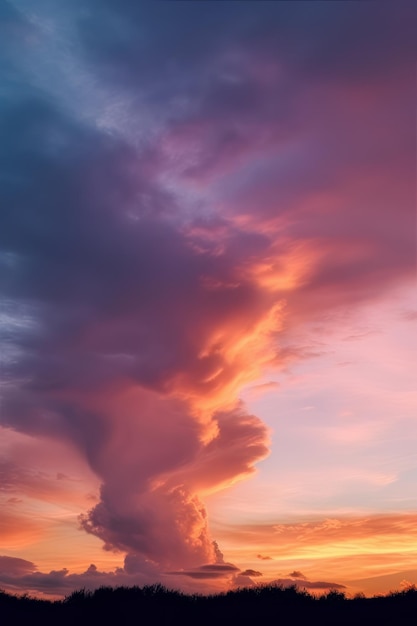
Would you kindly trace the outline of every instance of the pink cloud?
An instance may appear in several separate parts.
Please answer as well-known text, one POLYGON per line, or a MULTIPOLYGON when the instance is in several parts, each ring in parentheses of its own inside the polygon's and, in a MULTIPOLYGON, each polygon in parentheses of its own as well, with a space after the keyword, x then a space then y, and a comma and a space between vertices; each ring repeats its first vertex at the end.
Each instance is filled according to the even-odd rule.
POLYGON ((36 570, 36 566, 31 562, 24 559, 4 556, 0 556, 0 574, 6 574, 12 577, 16 576, 17 577, 26 574, 34 572, 36 570))

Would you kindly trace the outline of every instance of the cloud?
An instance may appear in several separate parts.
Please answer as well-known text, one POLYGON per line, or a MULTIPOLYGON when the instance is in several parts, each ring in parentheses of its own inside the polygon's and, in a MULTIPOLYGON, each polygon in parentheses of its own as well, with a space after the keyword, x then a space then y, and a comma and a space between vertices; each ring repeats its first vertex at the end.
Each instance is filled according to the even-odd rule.
POLYGON ((297 570, 295 570, 291 573, 287 575, 292 578, 297 578, 306 579, 305 575, 301 572, 297 570))
POLYGON ((156 564, 145 560, 138 555, 127 555, 124 562, 124 566, 108 572, 100 571, 93 563, 82 573, 70 573, 67 568, 45 572, 39 571, 35 564, 26 560, 12 557, 0 556, 0 586, 8 591, 16 592, 28 590, 38 596, 43 595, 57 597, 63 597, 80 588, 94 590, 104 586, 128 586, 152 584, 162 581, 167 588, 176 589, 180 588, 193 593, 198 589, 204 589, 208 591, 220 590, 219 583, 224 584, 232 580, 239 569, 231 564, 210 564, 191 570, 186 570, 162 572, 156 564))
MULTIPOLYGON (((14 80, 7 81, 0 122, 1 203, 4 208, 0 241, 0 269, 4 389, 1 420, 4 427, 30 435, 50 450, 52 441, 77 452, 101 484, 98 503, 79 517, 82 529, 100 538, 106 548, 127 554, 124 572, 71 574, 65 569, 26 573, 27 588, 64 590, 84 581, 157 580, 170 570, 192 579, 224 576, 228 564, 219 564, 203 501, 204 496, 251 475, 268 452, 269 433, 258 417, 249 413, 238 397, 243 385, 254 384, 264 369, 301 354, 291 330, 341 306, 354 307, 409 279, 415 267, 414 147, 409 130, 414 124, 413 97, 406 76, 415 59, 412 20, 389 11, 395 27, 387 26, 387 8, 323 6, 302 16, 291 6, 264 2, 255 13, 249 4, 136 4, 89 1, 86 6, 75 1, 69 9, 37 7, 31 14, 7 8, 5 58, 14 80), (346 41, 356 40, 354 55, 346 41), (21 49, 12 42, 18 32, 21 49)), ((60 465, 53 473, 26 466, 22 460, 2 463, 5 492, 56 498, 59 490, 75 488, 60 465)), ((301 537, 322 534, 313 524, 297 531, 301 537)))
POLYGON ((366 553, 370 561, 378 555, 382 560, 387 559, 389 554, 414 553, 413 531, 416 521, 416 515, 412 513, 399 513, 395 514, 376 514, 365 516, 348 516, 320 519, 312 521, 281 524, 261 524, 224 526, 222 530, 223 539, 238 545, 245 545, 248 551, 251 545, 276 545, 279 541, 279 552, 273 560, 300 559, 316 559, 319 553, 323 558, 340 559, 356 558, 366 553))
POLYGON ((31 562, 24 559, 13 557, 4 556, 0 556, 0 570, 1 574, 7 574, 11 576, 21 576, 21 575, 33 572, 36 570, 36 566, 31 562))
POLYGON ((167 572, 167 574, 177 576, 184 576, 197 579, 211 579, 224 578, 224 577, 239 571, 239 568, 229 563, 217 563, 213 564, 209 564, 203 565, 193 570, 183 570, 167 572))
POLYGON ((300 580, 291 578, 279 578, 281 579, 276 579, 269 584, 276 585, 280 587, 296 587, 300 589, 313 590, 330 590, 334 589, 338 590, 343 589, 347 589, 345 585, 333 582, 319 581, 300 580))
POLYGON ((258 559, 263 560, 272 560, 272 557, 268 556, 266 556, 258 554, 257 557, 258 559))
POLYGON ((247 569, 241 572, 241 576, 257 577, 262 576, 262 573, 256 570, 251 569, 247 569))
MULTIPOLYGON (((0 556, 0 584, 8 591, 30 590, 34 593, 45 594, 58 597, 68 595, 75 589, 83 588, 93 590, 106 585, 115 586, 128 586, 144 584, 150 581, 156 582, 161 579, 161 573, 156 566, 149 562, 140 561, 140 557, 127 556, 123 568, 118 568, 111 572, 100 572, 93 563, 83 572, 79 574, 72 574, 65 568, 47 573, 40 572, 32 562, 23 559, 0 556)), ((163 583, 169 588, 184 587, 183 579, 187 578, 203 582, 210 588, 211 582, 218 580, 228 581, 234 586, 253 586, 252 577, 258 577, 262 576, 261 572, 250 569, 241 571, 234 565, 228 563, 206 564, 192 570, 183 570, 166 572, 162 574, 163 583), (178 578, 182 582, 174 582, 178 578)), ((291 578, 275 580, 271 583, 282 587, 297 586, 301 589, 321 590, 334 589, 345 589, 344 585, 336 583, 320 581, 307 581, 304 576, 302 581, 291 578)))
POLYGON ((48 573, 40 572, 32 562, 22 559, 12 557, 0 556, 0 584, 7 591, 17 592, 29 590, 31 593, 58 596, 68 595, 71 591, 84 586, 90 589, 96 589, 101 585, 110 584, 118 579, 128 581, 129 576, 121 569, 111 573, 99 572, 93 564, 83 574, 70 574, 66 568, 59 570, 52 570, 48 573))
POLYGON ((401 589, 406 590, 415 590, 416 587, 415 584, 406 579, 402 579, 404 580, 401 580, 400 585, 401 589))
MULTIPOLYGON (((137 220, 107 201, 107 191, 94 185, 94 172, 109 169, 112 192, 118 203, 129 203, 128 196, 143 183, 127 178, 124 169, 132 155, 127 147, 80 128, 44 104, 34 102, 11 112, 10 129, 23 125, 28 133, 41 130, 45 138, 58 134, 66 144, 67 155, 52 160, 44 141, 38 148, 40 154, 33 154, 25 139, 14 149, 16 161, 29 152, 21 176, 26 177, 15 201, 27 212, 31 230, 20 226, 11 211, 6 217, 4 236, 13 247, 15 282, 5 284, 11 314, 21 318, 26 311, 21 333, 8 333, 7 340, 20 351, 20 359, 6 364, 10 388, 5 399, 4 423, 36 436, 54 437, 69 442, 84 454, 94 472, 102 479, 101 502, 81 519, 83 528, 101 537, 109 548, 143 553, 164 567, 195 565, 214 557, 204 508, 195 490, 214 489, 253 471, 253 463, 266 455, 266 430, 256 417, 246 415, 243 407, 215 412, 204 410, 203 401, 224 392, 240 373, 238 359, 229 353, 243 334, 238 326, 229 338, 227 333, 237 305, 242 315, 240 325, 252 328, 254 342, 264 314, 263 295, 254 284, 243 280, 224 290, 207 288, 201 277, 217 276, 215 281, 228 284, 234 275, 234 262, 193 251, 183 233, 157 217, 140 217, 140 206, 137 220), (48 199, 40 201, 42 187, 48 188, 48 199), (216 471, 207 476, 207 463, 215 464, 216 471), (96 228, 97 210, 101 215, 100 230, 96 228), (61 188, 69 190, 63 199, 61 188), (59 217, 54 209, 60 204, 59 217)), ((10 174, 5 192, 15 196, 10 174)))

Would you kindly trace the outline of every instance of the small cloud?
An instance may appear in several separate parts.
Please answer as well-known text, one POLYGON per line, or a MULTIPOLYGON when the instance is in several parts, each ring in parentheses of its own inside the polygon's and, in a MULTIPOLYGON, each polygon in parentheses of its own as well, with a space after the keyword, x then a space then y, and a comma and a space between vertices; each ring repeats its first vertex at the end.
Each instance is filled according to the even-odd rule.
POLYGON ((214 571, 218 572, 231 571, 239 571, 239 568, 233 565, 234 564, 222 563, 217 563, 215 564, 210 564, 204 565, 199 568, 203 571, 214 571))
POLYGON ((292 578, 297 578, 306 579, 306 577, 302 572, 295 570, 291 573, 287 575, 292 578))
POLYGON ((337 589, 341 590, 342 589, 346 589, 346 586, 342 584, 332 582, 318 581, 303 581, 300 586, 311 589, 331 589, 329 590, 337 589))
POLYGON ((268 556, 264 556, 260 554, 258 554, 256 555, 258 559, 263 560, 273 560, 272 557, 268 556))
POLYGON ((303 579, 299 580, 292 578, 282 578, 272 581, 271 585, 276 585, 283 588, 295 586, 300 589, 323 590, 341 590, 346 588, 345 585, 337 583, 324 581, 310 581, 305 579, 305 576, 303 579))
POLYGON ((242 571, 240 575, 242 576, 257 577, 264 575, 260 572, 256 570, 251 569, 247 569, 247 570, 242 571))
POLYGON ((248 392, 252 396, 256 396, 256 397, 265 393, 276 390, 280 385, 278 382, 274 381, 270 381, 256 385, 251 386, 248 390, 248 392))
POLYGON ((402 579, 400 583, 400 588, 404 590, 411 590, 416 588, 416 585, 406 579, 402 579))
POLYGON ((239 568, 229 563, 216 563, 214 564, 208 564, 188 570, 179 570, 166 572, 167 574, 172 575, 185 576, 196 579, 207 579, 220 578, 235 572, 240 572, 239 568))
POLYGON ((220 564, 224 564, 224 556, 219 547, 217 542, 215 541, 212 542, 216 560, 216 563, 220 564))

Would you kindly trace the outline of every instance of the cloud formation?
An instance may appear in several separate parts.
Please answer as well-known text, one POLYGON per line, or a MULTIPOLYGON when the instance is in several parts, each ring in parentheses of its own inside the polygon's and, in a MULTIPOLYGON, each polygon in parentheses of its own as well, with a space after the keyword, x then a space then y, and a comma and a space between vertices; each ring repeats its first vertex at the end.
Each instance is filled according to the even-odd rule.
MULTIPOLYGON (((0 236, 1 340, 4 347, 1 425, 44 440, 61 442, 77 451, 101 483, 98 503, 79 517, 82 529, 102 539, 105 548, 126 554, 125 569, 114 580, 140 574, 146 583, 170 573, 197 579, 217 578, 233 567, 219 562, 202 498, 252 474, 256 463, 268 455, 268 428, 239 401, 239 389, 257 379, 266 367, 282 365, 287 354, 300 355, 299 346, 291 344, 291 330, 341 306, 356 306, 411 278, 415 263, 413 143, 408 130, 414 123, 413 98, 415 62, 414 11, 407 6, 402 16, 383 8, 341 3, 306 9, 305 17, 288 4, 224 4, 135 4, 92 1, 54 8, 5 5, 3 56, 9 70, 0 117, 0 150, 2 225, 0 236)), ((27 566, 27 584, 65 589, 76 582, 92 584, 102 576, 94 569, 73 576, 64 569, 44 575, 27 566)), ((2 462, 6 488, 27 494, 44 486, 54 498, 49 478, 2 462)), ((249 569, 241 577, 260 574, 249 569)))
POLYGON ((167 588, 180 587, 190 592, 196 591, 202 584, 213 590, 220 590, 228 585, 234 586, 239 578, 249 586, 253 584, 251 577, 261 576, 262 574, 253 570, 241 572, 239 568, 229 563, 222 563, 206 564, 192 570, 162 571, 154 564, 134 556, 127 554, 123 566, 109 572, 102 572, 93 563, 82 573, 71 573, 65 568, 48 572, 41 572, 34 563, 23 559, 4 556, 0 556, 0 584, 4 589, 14 592, 20 592, 28 590, 33 594, 60 597, 68 595, 75 589, 84 588, 93 590, 103 586, 128 586, 150 584, 162 581, 167 588))
POLYGON ((321 581, 317 581, 301 580, 290 578, 281 578, 273 580, 271 584, 276 585, 283 588, 290 587, 296 587, 301 590, 321 591, 338 590, 346 589, 345 585, 333 582, 321 581))
MULTIPOLYGON (((252 587, 257 584, 251 579, 263 576, 261 572, 250 569, 242 571, 234 565, 226 563, 210 564, 189 571, 185 570, 166 572, 160 572, 150 564, 138 563, 131 557, 127 556, 123 567, 110 572, 101 572, 93 563, 82 573, 72 574, 65 568, 57 571, 53 570, 47 573, 39 571, 35 564, 24 559, 0 556, 0 583, 6 591, 17 592, 29 590, 33 593, 56 597, 64 597, 70 594, 73 590, 82 588, 94 590, 104 586, 130 586, 162 581, 167 588, 171 588, 173 578, 188 579, 194 581, 214 584, 218 583, 227 584, 233 587, 252 587)), ((273 579, 268 585, 276 585, 282 587, 296 586, 300 589, 316 591, 336 589, 346 589, 344 585, 332 582, 316 581, 309 581, 304 577, 300 580, 292 578, 273 579)), ((182 582, 182 587, 191 592, 198 588, 193 582, 182 582)))

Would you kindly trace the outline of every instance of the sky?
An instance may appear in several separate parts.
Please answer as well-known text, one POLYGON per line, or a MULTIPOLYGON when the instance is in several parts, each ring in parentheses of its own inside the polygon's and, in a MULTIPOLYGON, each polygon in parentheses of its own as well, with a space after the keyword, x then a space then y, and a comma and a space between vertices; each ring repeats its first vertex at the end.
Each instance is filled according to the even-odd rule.
POLYGON ((0 6, 0 326, 1 356, 0 459, 0 589, 58 599, 78 588, 158 583, 190 593, 209 593, 262 584, 295 585, 317 594, 336 589, 349 595, 385 593, 417 583, 417 390, 414 359, 417 353, 416 208, 416 5, 405 1, 211 2, 100 0, 2 0, 0 6))

